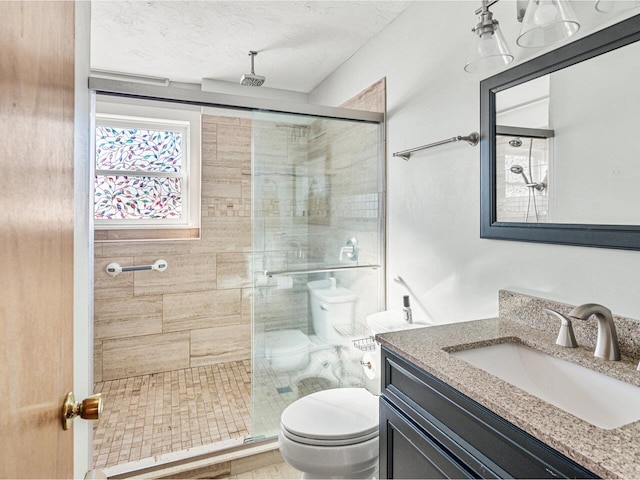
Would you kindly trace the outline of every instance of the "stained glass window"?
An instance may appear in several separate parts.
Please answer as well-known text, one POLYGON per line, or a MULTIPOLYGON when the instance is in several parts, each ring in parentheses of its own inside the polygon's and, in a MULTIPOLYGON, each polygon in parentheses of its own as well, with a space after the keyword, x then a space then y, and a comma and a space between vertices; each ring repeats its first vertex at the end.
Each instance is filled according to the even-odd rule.
POLYGON ((157 224, 175 223, 183 218, 186 180, 186 151, 187 127, 154 120, 111 118, 98 118, 96 130, 95 189, 94 217, 98 223, 130 223, 139 226, 141 221, 157 224))

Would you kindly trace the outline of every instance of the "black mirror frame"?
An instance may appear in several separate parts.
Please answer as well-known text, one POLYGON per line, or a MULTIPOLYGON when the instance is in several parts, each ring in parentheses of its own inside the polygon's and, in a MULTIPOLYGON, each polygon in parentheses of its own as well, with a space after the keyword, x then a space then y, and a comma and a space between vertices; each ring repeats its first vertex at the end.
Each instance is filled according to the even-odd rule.
POLYGON ((640 250, 640 225, 605 225, 496 222, 496 149, 495 96, 498 92, 544 75, 630 44, 640 40, 640 14, 639 14, 526 62, 481 81, 480 86, 480 159, 481 163, 480 176, 481 207, 480 238, 624 249, 640 250))

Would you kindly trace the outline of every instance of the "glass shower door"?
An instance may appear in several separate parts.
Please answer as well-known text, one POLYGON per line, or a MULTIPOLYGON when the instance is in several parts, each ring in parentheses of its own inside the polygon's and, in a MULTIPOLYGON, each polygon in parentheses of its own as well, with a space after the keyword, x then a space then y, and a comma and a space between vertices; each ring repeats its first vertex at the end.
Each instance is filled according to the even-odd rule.
POLYGON ((369 335, 365 326, 366 315, 381 310, 384 302, 383 213, 383 149, 381 124, 298 115, 255 112, 252 120, 253 152, 252 173, 253 235, 252 258, 253 282, 252 299, 252 437, 272 437, 278 434, 280 414, 290 403, 307 394, 329 388, 365 386, 367 381, 360 363, 363 352, 354 347, 353 342, 369 335))

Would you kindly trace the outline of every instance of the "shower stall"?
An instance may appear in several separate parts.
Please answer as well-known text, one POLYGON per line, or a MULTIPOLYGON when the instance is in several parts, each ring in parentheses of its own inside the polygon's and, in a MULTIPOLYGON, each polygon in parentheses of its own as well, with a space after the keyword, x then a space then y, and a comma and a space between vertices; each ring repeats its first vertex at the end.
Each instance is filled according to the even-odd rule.
POLYGON ((111 475, 195 455, 209 454, 278 435, 280 412, 299 397, 322 389, 370 385, 360 362, 364 353, 355 346, 369 337, 364 317, 384 308, 384 136, 382 115, 323 107, 293 106, 284 114, 257 99, 242 99, 242 105, 221 105, 220 98, 167 87, 146 96, 147 87, 92 79, 90 84, 97 93, 96 113, 150 117, 157 108, 159 117, 180 112, 201 130, 200 144, 191 141, 191 151, 201 151, 201 221, 199 238, 135 240, 125 236, 113 242, 111 232, 95 231, 94 361, 95 393, 105 393, 105 417, 94 427, 94 468, 106 468, 111 475), (160 257, 168 262, 165 272, 135 271, 112 277, 104 269, 112 262, 128 265, 153 264, 160 257))

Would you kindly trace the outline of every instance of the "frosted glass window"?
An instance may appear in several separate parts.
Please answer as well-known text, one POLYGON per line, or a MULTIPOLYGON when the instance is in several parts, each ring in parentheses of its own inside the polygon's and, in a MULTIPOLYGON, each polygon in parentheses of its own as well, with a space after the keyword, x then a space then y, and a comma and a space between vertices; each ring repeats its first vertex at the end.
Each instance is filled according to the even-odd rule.
POLYGON ((94 217, 97 224, 111 224, 115 226, 130 226, 153 225, 162 226, 180 224, 186 216, 188 149, 188 124, 179 124, 175 122, 104 116, 97 119, 96 134, 94 217))

